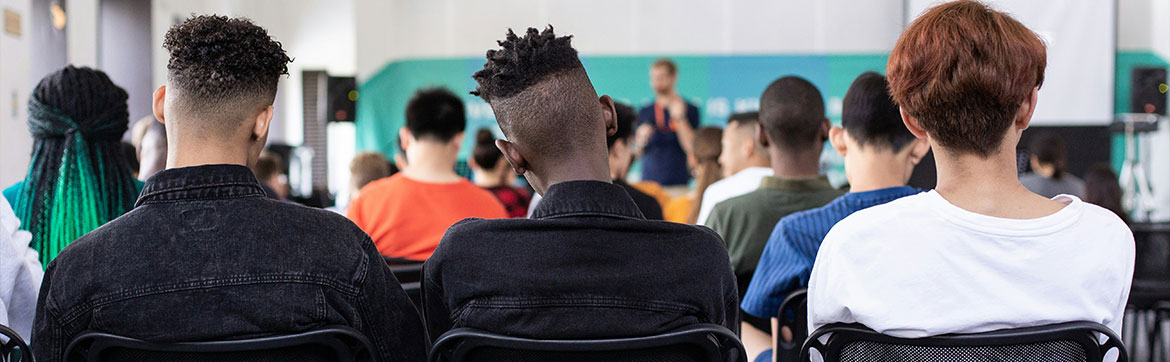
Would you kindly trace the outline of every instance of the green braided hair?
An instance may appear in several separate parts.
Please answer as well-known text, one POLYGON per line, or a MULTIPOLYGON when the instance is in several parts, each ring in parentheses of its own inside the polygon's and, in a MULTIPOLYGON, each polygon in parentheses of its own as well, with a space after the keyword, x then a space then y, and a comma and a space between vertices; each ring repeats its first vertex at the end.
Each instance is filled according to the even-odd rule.
POLYGON ((120 150, 120 139, 128 126, 127 93, 111 81, 105 73, 88 68, 66 67, 42 78, 34 90, 28 105, 28 123, 30 132, 35 139, 30 165, 14 209, 22 222, 22 227, 33 235, 31 247, 40 254, 42 265, 46 266, 72 241, 133 208, 138 195, 138 189, 124 154, 120 150))

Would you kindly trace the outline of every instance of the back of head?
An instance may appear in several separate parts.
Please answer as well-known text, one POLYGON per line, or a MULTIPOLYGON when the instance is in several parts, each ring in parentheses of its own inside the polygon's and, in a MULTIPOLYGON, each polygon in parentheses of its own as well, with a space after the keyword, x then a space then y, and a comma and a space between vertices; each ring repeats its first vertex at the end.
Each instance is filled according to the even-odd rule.
POLYGON ((283 161, 280 155, 274 152, 264 151, 259 156, 253 168, 253 172, 257 179, 262 182, 267 182, 276 178, 282 174, 282 165, 283 161))
POLYGON ((888 83, 882 75, 872 72, 867 72, 860 75, 851 85, 844 98, 841 125, 853 139, 863 146, 889 150, 897 152, 916 138, 906 127, 901 117, 898 106, 894 103, 888 92, 888 83))
POLYGON ((1084 196, 1084 201, 1090 203, 1103 207, 1113 212, 1128 224, 1130 218, 1124 211, 1122 204, 1123 192, 1119 184, 1118 177, 1108 165, 1102 164, 1098 164, 1091 167, 1085 175, 1084 182, 1085 191, 1084 196))
POLYGON ((728 119, 727 123, 730 125, 735 124, 739 127, 743 127, 750 128, 754 129, 754 125, 759 123, 759 111, 753 111, 751 112, 743 112, 731 114, 728 119))
POLYGON ((476 135, 476 143, 471 154, 473 154, 472 161, 480 168, 487 170, 493 170, 503 156, 502 153, 495 144, 495 136, 492 131, 486 128, 481 128, 476 135))
POLYGON ((449 142, 458 134, 463 133, 466 125, 464 104, 461 99, 448 90, 441 88, 430 88, 417 91, 406 106, 406 126, 415 139, 433 141, 441 143, 449 142))
POLYGON ((211 140, 232 139, 250 125, 249 119, 273 104, 280 76, 288 74, 287 65, 291 60, 282 48, 281 44, 270 37, 266 30, 254 24, 248 19, 209 15, 201 15, 192 17, 170 28, 165 36, 163 47, 171 54, 168 64, 168 102, 175 102, 167 108, 180 114, 167 116, 167 122, 187 136, 211 140), (177 118, 181 118, 177 125, 172 120, 177 118))
POLYGON ((629 105, 615 102, 615 107, 617 128, 614 134, 606 137, 607 147, 611 149, 618 140, 622 140, 628 143, 633 134, 633 128, 637 118, 637 112, 629 105))
POLYGON ((491 105, 504 135, 517 150, 525 154, 527 161, 533 164, 549 165, 576 162, 575 156, 602 159, 606 158, 604 140, 607 135, 597 95, 570 41, 571 36, 557 37, 550 25, 544 32, 530 27, 522 38, 509 30, 505 40, 499 42, 501 49, 488 50, 484 68, 472 75, 479 85, 473 94, 480 96, 491 105))
POLYGON ((126 155, 122 152, 120 138, 128 128, 127 93, 115 84, 102 71, 67 66, 42 78, 32 94, 28 107, 30 132, 35 139, 32 161, 13 210, 23 222, 22 227, 33 234, 32 247, 40 253, 42 263, 46 264, 70 242, 132 208, 139 193, 126 155))
POLYGON ((760 100, 759 120, 767 134, 769 141, 774 145, 785 151, 796 151, 815 148, 819 150, 825 140, 821 128, 825 121, 825 109, 821 93, 813 84, 802 78, 795 76, 785 76, 774 81, 764 91, 760 100))
POLYGON ((1060 178, 1064 175, 1067 156, 1066 146, 1064 139, 1054 134, 1044 134, 1034 140, 1030 146, 1030 150, 1032 154, 1040 164, 1051 166, 1053 167, 1053 178, 1060 178))
POLYGON ((941 147, 954 154, 971 154, 987 157, 997 152, 1008 130, 1016 119, 1022 103, 1029 99, 1032 91, 1043 83, 1046 55, 1045 45, 1037 35, 1007 14, 990 8, 977 1, 961 0, 936 6, 926 11, 905 30, 892 51, 887 64, 887 73, 892 97, 902 109, 918 120, 919 124, 941 147))
POLYGON ((363 152, 358 154, 352 159, 349 167, 351 175, 351 184, 354 190, 360 189, 371 182, 390 176, 391 174, 390 164, 384 156, 376 152, 363 152))
POLYGON ((721 168, 719 162, 722 151, 722 140, 724 130, 716 127, 703 127, 696 130, 692 150, 695 161, 694 169, 695 183, 695 197, 691 204, 691 208, 688 213, 687 224, 696 224, 701 208, 701 201, 706 189, 712 184, 722 178, 721 168))

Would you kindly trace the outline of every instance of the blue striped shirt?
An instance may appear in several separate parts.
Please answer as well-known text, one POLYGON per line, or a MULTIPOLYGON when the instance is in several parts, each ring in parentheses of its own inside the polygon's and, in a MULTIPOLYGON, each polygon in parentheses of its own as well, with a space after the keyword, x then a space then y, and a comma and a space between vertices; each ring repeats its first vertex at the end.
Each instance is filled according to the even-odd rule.
POLYGON ((822 207, 792 214, 781 219, 773 229, 741 305, 742 309, 749 314, 762 318, 776 317, 780 305, 790 292, 807 286, 817 251, 826 235, 834 225, 856 211, 889 202, 899 198, 916 194, 922 191, 908 186, 845 194, 822 207))

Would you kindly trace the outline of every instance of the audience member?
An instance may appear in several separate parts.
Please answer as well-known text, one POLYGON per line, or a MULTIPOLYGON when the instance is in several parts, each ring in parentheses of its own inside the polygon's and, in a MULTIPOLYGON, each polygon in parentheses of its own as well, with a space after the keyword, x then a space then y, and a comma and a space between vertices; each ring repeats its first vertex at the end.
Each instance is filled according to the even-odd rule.
POLYGON ((1033 141, 1030 148, 1031 153, 1030 162, 1032 172, 1020 176, 1020 182, 1030 191, 1050 199, 1063 194, 1083 197, 1085 190, 1084 181, 1074 175, 1068 173, 1066 169, 1067 153, 1064 139, 1054 134, 1046 134, 1038 137, 1033 141))
POLYGON ((610 175, 614 184, 622 187, 628 192, 646 219, 651 220, 664 220, 661 203, 654 197, 627 183, 625 179, 634 158, 630 145, 636 115, 631 107, 620 103, 615 103, 617 130, 606 138, 609 154, 610 175))
POLYGON ((685 195, 673 199, 664 208, 664 217, 668 221, 695 225, 697 222, 700 204, 704 194, 711 184, 722 178, 722 172, 718 161, 721 154, 721 141, 724 130, 714 127, 704 127, 697 130, 692 148, 693 152, 688 161, 695 179, 694 189, 685 195))
POLYGON ((119 148, 122 158, 126 163, 127 169, 131 170, 134 177, 136 180, 138 177, 138 171, 140 167, 139 161, 135 147, 130 142, 120 142, 119 148))
POLYGON ((700 123, 698 107, 685 101, 676 90, 678 68, 674 62, 666 58, 661 58, 652 63, 650 70, 650 84, 655 93, 654 103, 641 109, 637 115, 637 124, 635 153, 643 155, 642 180, 655 182, 668 187, 680 186, 685 187, 690 177, 687 167, 687 160, 693 140, 693 133, 700 123))
POLYGON ((247 166, 255 164, 268 135, 279 76, 287 74, 288 56, 267 32, 246 19, 198 15, 172 27, 165 36, 164 47, 170 54, 167 82, 153 94, 154 115, 168 126, 168 169, 153 176, 134 210, 78 240, 47 267, 31 344, 38 361, 63 361, 65 347, 82 331, 99 331, 157 342, 205 341, 293 333, 329 325, 349 325, 367 336, 382 361, 425 361, 427 345, 419 316, 366 234, 347 220, 333 213, 267 199, 247 166))
POLYGON ((735 282, 719 237, 705 228, 646 220, 624 188, 610 183, 605 137, 618 131, 615 105, 609 96, 598 97, 568 37, 556 37, 551 27, 541 33, 531 27, 522 38, 509 31, 499 50, 488 50, 485 67, 473 76, 479 83, 476 93, 489 103, 507 140, 496 140, 509 164, 546 198, 536 208, 532 219, 485 220, 469 219, 452 226, 432 258, 425 263, 423 288, 427 326, 432 339, 456 327, 472 327, 513 336, 556 339, 629 337, 656 334, 694 323, 716 323, 737 331, 735 282))
POLYGON ((31 338, 38 295, 44 273, 37 252, 28 247, 32 234, 20 229, 20 221, 16 216, 6 199, 0 198, 0 297, 0 324, 14 329, 26 342, 31 338))
POLYGON ((495 144, 496 139, 491 130, 484 128, 477 132, 476 146, 473 151, 473 156, 470 160, 469 165, 473 170, 475 184, 493 193, 496 197, 505 207, 509 217, 526 217, 531 197, 530 191, 525 188, 514 186, 516 175, 509 167, 501 152, 495 144))
POLYGON ((777 313, 780 305, 789 294, 806 286, 819 247, 825 236, 836 223, 856 211, 921 192, 906 185, 914 168, 929 149, 929 143, 915 138, 903 124, 899 110, 890 97, 886 79, 878 73, 868 72, 862 74, 852 83, 843 100, 841 127, 833 127, 830 131, 830 140, 833 147, 844 159, 845 173, 850 185, 850 192, 819 208, 795 213, 782 218, 771 233, 741 305, 744 312, 759 318, 772 319, 774 325, 770 330, 758 331, 749 325, 742 326, 742 334, 751 354, 774 345, 761 333, 770 331, 774 337, 787 342, 792 340, 791 331, 777 331, 777 313), (758 346, 749 342, 760 342, 758 346))
POLYGON ((349 187, 344 197, 336 201, 334 206, 326 209, 345 215, 347 212, 349 203, 360 195, 361 188, 370 183, 377 180, 392 176, 392 175, 398 172, 393 163, 389 162, 382 154, 375 152, 360 152, 351 161, 349 165, 350 177, 349 187))
POLYGON ((887 71, 892 96, 899 106, 905 125, 915 136, 926 139, 934 150, 938 173, 937 189, 859 211, 836 224, 821 244, 810 278, 808 300, 810 330, 831 323, 860 323, 885 335, 913 338, 952 333, 973 333, 1070 321, 1090 321, 1104 324, 1119 334, 1135 265, 1135 248, 1132 233, 1115 214, 1067 194, 1050 199, 1032 193, 1018 181, 1016 147, 1033 114, 1046 63, 1045 41, 1012 17, 976 1, 962 0, 934 6, 909 25, 889 56, 887 71))
MULTIPOLYGON (((774 176, 764 176, 757 190, 721 202, 714 207, 706 224, 724 238, 736 276, 741 299, 747 288, 767 240, 777 222, 783 217, 796 212, 823 206, 844 193, 831 186, 827 177, 820 174, 819 159, 829 134, 830 122, 826 117, 822 96, 818 89, 805 79, 794 76, 786 76, 773 81, 762 94, 756 136, 759 142, 769 154, 774 176)), ((743 315, 744 320, 760 330, 770 330, 769 320, 754 318, 750 315, 743 315)))
POLYGON ((132 209, 143 184, 136 180, 121 149, 121 138, 128 126, 127 93, 112 82, 106 74, 97 70, 67 66, 44 77, 34 89, 28 104, 28 123, 30 132, 35 140, 29 170, 24 180, 4 190, 3 195, 11 204, 24 229, 32 233, 31 247, 39 253, 41 264, 48 264, 68 245, 84 234, 132 209))
POLYGON ((495 196, 456 174, 455 167, 466 124, 463 101, 445 89, 433 88, 418 91, 406 106, 406 126, 398 133, 410 164, 400 173, 388 178, 372 182, 362 189, 361 195, 352 201, 347 216, 372 237, 382 254, 389 257, 406 261, 425 261, 434 251, 445 231, 455 222, 468 217, 505 218, 509 215, 495 196))
POLYGON ((274 152, 265 150, 261 152, 255 164, 252 168, 254 175, 259 182, 267 197, 277 200, 285 201, 289 200, 290 188, 287 181, 287 175, 285 175, 282 169, 283 160, 280 155, 274 152))
POLYGON ((767 150, 756 135, 756 129, 759 122, 759 112, 733 113, 729 118, 721 139, 722 145, 719 160, 724 178, 710 185, 703 195, 697 222, 705 224, 714 206, 722 201, 757 190, 763 177, 774 176, 767 150))
POLYGON ((1085 176, 1084 183, 1085 190, 1084 197, 1084 201, 1104 208, 1114 213, 1125 223, 1130 223, 1130 219, 1128 214, 1124 210, 1122 201, 1124 196, 1124 193, 1119 184, 1119 178, 1107 164, 1096 164, 1090 168, 1085 176))
POLYGON ((135 169, 139 180, 145 180, 154 174, 166 168, 167 141, 164 125, 152 116, 146 116, 135 122, 132 128, 131 142, 134 146, 139 163, 139 167, 135 169))

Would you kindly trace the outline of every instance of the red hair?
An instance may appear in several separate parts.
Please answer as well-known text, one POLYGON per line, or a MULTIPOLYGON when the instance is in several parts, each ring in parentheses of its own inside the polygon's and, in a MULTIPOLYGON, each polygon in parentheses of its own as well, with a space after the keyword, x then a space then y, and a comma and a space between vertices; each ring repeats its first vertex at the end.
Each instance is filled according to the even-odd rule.
POLYGON ((1007 14, 993 9, 977 1, 961 0, 936 6, 926 11, 903 32, 890 55, 887 66, 891 95, 899 106, 918 120, 921 127, 944 148, 956 153, 973 153, 986 157, 994 153, 1001 144, 1007 130, 1015 120, 1022 103, 1030 98, 1031 92, 1042 84, 1046 65, 1046 50, 1044 42, 1033 32, 1007 14))

